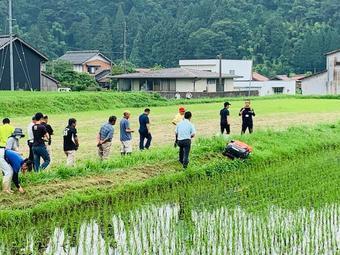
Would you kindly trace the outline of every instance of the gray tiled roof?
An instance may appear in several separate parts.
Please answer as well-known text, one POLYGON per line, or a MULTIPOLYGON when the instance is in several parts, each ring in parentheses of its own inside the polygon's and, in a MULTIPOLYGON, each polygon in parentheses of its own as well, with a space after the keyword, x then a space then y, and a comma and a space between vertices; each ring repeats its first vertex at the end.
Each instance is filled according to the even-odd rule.
POLYGON ((0 39, 0 47, 2 47, 8 43, 9 43, 9 37, 7 36, 1 36, 0 39))
MULTIPOLYGON (((198 70, 183 68, 166 68, 168 69, 163 69, 155 71, 151 71, 146 73, 136 73, 117 75, 113 76, 113 78, 120 79, 135 79, 160 78, 158 79, 167 78, 210 78, 214 79, 219 78, 219 73, 212 72, 206 71, 198 70)), ((222 74, 223 79, 224 78, 239 78, 239 76, 227 74, 222 74)))
POLYGON ((103 57, 110 62, 111 62, 111 60, 107 58, 102 54, 101 54, 99 50, 89 50, 87 51, 70 51, 66 52, 63 56, 62 55, 59 59, 63 60, 68 61, 75 65, 79 65, 84 63, 88 60, 95 56, 99 55, 103 57))

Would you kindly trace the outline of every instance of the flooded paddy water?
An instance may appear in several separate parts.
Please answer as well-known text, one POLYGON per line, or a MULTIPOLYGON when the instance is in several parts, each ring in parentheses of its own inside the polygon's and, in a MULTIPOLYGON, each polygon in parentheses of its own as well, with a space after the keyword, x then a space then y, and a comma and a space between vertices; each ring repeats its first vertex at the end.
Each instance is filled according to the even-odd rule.
POLYGON ((340 218, 339 185, 340 177, 338 161, 334 160, 338 152, 334 152, 328 155, 324 155, 323 160, 316 158, 300 161, 291 161, 284 164, 265 168, 251 169, 193 180, 191 183, 165 191, 142 195, 138 198, 127 198, 119 202, 103 201, 94 204, 72 208, 48 218, 28 220, 25 224, 0 229, 0 254, 211 254, 340 254, 340 218))

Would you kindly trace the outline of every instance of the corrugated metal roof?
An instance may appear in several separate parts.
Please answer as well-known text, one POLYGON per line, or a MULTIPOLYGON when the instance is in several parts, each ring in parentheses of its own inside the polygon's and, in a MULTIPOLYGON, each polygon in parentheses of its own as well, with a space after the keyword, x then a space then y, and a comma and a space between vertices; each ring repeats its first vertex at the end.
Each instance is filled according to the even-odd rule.
POLYGON ((2 47, 9 43, 9 36, 1 36, 0 39, 0 47, 2 47))
POLYGON ((258 81, 269 81, 269 77, 268 79, 267 77, 260 74, 256 72, 253 72, 253 80, 258 81))
MULTIPOLYGON (((146 78, 144 79, 151 78, 158 78, 160 79, 165 78, 163 79, 170 78, 209 78, 214 79, 219 78, 219 74, 214 72, 205 71, 183 68, 166 68, 168 69, 163 69, 155 71, 151 71, 146 73, 136 73, 117 75, 113 76, 113 78, 120 79, 131 79, 146 78)), ((222 74, 223 79, 224 78, 238 78, 239 76, 227 74, 222 74)))

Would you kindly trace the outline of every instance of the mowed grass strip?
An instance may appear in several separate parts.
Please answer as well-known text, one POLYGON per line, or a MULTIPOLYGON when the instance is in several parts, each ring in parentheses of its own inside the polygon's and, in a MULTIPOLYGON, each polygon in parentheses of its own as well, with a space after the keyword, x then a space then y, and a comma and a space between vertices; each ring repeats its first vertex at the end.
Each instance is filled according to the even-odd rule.
MULTIPOLYGON (((76 107, 72 113, 67 112, 56 114, 52 114, 48 111, 44 113, 49 115, 50 123, 55 130, 52 146, 52 166, 58 166, 65 163, 65 157, 62 146, 63 140, 62 134, 69 118, 74 116, 78 121, 78 131, 80 142, 80 147, 76 157, 78 161, 86 160, 90 159, 93 160, 97 159, 96 136, 101 125, 106 122, 109 116, 114 115, 118 116, 118 121, 115 127, 115 134, 113 142, 112 158, 119 157, 120 146, 119 137, 119 121, 122 117, 123 111, 127 109, 132 112, 131 125, 136 132, 133 136, 134 150, 138 150, 138 117, 143 111, 145 107, 149 107, 147 100, 142 107, 133 108, 133 101, 127 108, 114 108, 111 110, 102 110, 79 112, 78 113, 76 107)), ((310 99, 288 98, 283 97, 276 99, 257 99, 252 103, 257 115, 254 121, 254 128, 256 133, 259 130, 268 129, 283 130, 291 126, 298 125, 312 125, 324 122, 333 122, 340 119, 340 100, 320 99, 310 99)), ((209 103, 187 104, 195 101, 186 101, 182 104, 166 106, 151 107, 151 127, 153 138, 152 149, 156 149, 173 144, 174 140, 174 126, 171 122, 178 110, 179 106, 183 106, 194 113, 192 121, 195 125, 197 130, 197 137, 206 138, 211 137, 219 133, 219 111, 223 107, 222 102, 218 103, 209 103)), ((243 105, 243 101, 231 101, 232 105, 230 110, 231 114, 230 118, 232 134, 239 134, 241 127, 241 120, 238 113, 243 105)), ((21 127, 25 132, 27 126, 31 119, 31 115, 23 117, 16 117, 12 119, 13 125, 17 127, 21 127)), ((21 142, 21 151, 24 155, 28 155, 25 137, 21 142)))

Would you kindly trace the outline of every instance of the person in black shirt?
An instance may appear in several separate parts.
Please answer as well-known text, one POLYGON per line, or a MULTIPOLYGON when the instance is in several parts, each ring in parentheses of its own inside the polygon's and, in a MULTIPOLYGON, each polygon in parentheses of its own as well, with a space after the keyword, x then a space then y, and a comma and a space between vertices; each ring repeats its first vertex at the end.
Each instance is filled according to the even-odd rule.
POLYGON ((224 133, 225 130, 226 132, 226 134, 230 135, 230 131, 229 114, 230 116, 229 108, 231 104, 229 102, 225 102, 224 104, 224 108, 220 111, 220 125, 222 136, 224 133))
POLYGON ((34 168, 35 172, 46 169, 50 163, 50 156, 48 152, 46 147, 45 142, 49 140, 49 136, 47 132, 46 128, 42 123, 43 114, 41 113, 36 113, 35 117, 36 121, 35 126, 34 124, 32 128, 33 132, 33 138, 34 136, 33 142, 32 149, 34 157, 34 168), (40 165, 40 158, 44 159, 44 163, 40 165))
POLYGON ((41 124, 45 126, 46 130, 49 135, 48 145, 50 146, 52 141, 52 137, 50 136, 54 135, 54 131, 50 124, 48 124, 48 117, 49 116, 45 115, 42 120, 42 123, 41 124))
POLYGON ((140 144, 139 146, 140 150, 149 149, 151 144, 152 138, 150 130, 150 121, 149 119, 150 109, 146 108, 144 111, 144 113, 139 116, 139 120, 140 128, 139 126, 140 140, 140 144), (146 142, 145 144, 145 140, 146 138, 146 142))
POLYGON ((253 131, 253 117, 255 117, 255 113, 254 109, 251 108, 250 104, 250 100, 246 100, 245 102, 245 106, 240 110, 239 115, 240 116, 242 116, 242 129, 241 134, 244 134, 248 128, 250 135, 253 131))
POLYGON ((79 143, 77 135, 76 123, 76 119, 72 118, 68 120, 68 125, 64 130, 64 134, 63 138, 64 142, 64 146, 63 146, 65 154, 67 157, 67 165, 70 166, 74 166, 75 162, 75 153, 79 146, 79 143))

